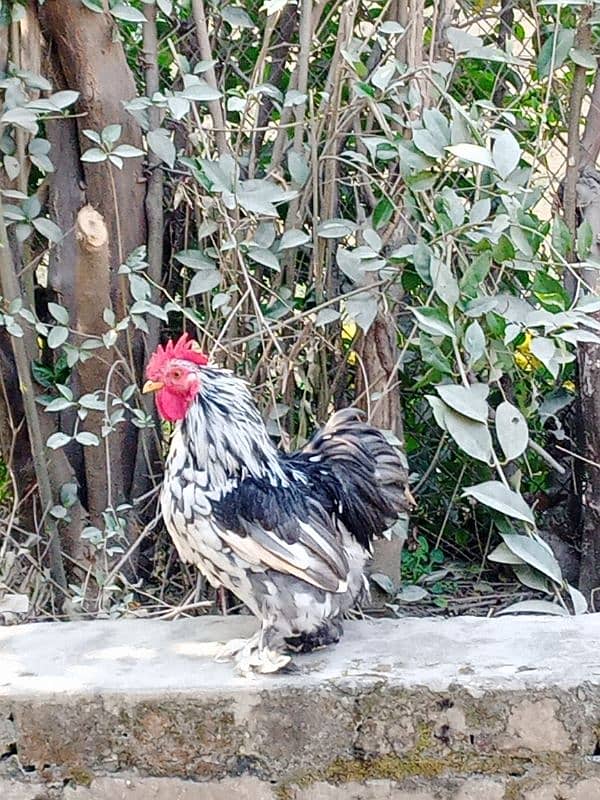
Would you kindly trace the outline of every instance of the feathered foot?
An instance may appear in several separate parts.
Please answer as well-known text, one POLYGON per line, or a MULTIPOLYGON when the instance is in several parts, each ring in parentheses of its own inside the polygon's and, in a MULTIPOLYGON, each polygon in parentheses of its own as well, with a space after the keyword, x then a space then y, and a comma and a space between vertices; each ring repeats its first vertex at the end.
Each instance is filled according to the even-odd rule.
POLYGON ((235 671, 243 676, 247 676, 253 673, 267 674, 276 672, 288 666, 291 660, 290 656, 268 647, 263 644, 264 632, 263 629, 248 639, 234 639, 223 646, 214 659, 218 662, 235 661, 235 671))

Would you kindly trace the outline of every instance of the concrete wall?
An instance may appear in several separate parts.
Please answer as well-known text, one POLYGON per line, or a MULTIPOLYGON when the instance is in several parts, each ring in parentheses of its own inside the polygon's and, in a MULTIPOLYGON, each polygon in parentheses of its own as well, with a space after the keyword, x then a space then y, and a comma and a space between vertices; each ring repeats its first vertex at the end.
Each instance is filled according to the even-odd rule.
POLYGON ((600 800, 600 615, 575 618, 423 619, 351 623, 340 646, 297 659, 298 670, 292 674, 245 679, 234 675, 230 666, 212 662, 217 642, 252 632, 250 618, 202 618, 172 622, 133 620, 18 626, 0 629, 0 800, 343 800, 600 800))

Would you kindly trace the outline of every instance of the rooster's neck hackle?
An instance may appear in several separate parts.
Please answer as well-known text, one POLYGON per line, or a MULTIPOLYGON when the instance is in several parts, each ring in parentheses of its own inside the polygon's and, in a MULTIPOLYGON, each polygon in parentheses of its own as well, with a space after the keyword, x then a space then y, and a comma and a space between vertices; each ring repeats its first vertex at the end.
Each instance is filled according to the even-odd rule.
POLYGON ((189 468, 206 473, 207 487, 214 490, 227 489, 247 477, 266 480, 273 485, 286 485, 287 481, 280 464, 277 451, 272 443, 256 406, 245 383, 228 371, 202 367, 200 371, 201 388, 185 419, 177 425, 167 467, 172 471, 189 468))

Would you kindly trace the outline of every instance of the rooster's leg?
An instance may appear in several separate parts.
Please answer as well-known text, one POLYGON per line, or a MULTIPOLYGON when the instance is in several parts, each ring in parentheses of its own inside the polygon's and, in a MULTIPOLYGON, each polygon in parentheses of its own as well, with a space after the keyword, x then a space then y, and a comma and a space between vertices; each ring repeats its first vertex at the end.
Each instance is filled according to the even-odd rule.
POLYGON ((233 639, 225 643, 218 651, 215 660, 220 663, 238 659, 242 651, 252 650, 257 648, 259 643, 261 631, 260 630, 251 637, 246 639, 243 638, 233 639))
POLYGON ((260 673, 264 674, 276 672, 287 666, 292 658, 283 652, 283 639, 275 628, 263 621, 261 629, 253 636, 248 639, 234 639, 227 643, 216 656, 216 661, 220 662, 234 660, 236 671, 243 675, 254 673, 260 673))

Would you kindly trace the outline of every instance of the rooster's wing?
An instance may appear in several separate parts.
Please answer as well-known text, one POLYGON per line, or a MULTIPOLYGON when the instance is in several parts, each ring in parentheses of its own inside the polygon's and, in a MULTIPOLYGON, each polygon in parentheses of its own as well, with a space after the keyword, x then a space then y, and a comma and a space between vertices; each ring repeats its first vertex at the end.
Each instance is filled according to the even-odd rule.
POLYGON ((315 586, 331 592, 342 592, 346 590, 346 581, 349 567, 333 521, 319 502, 307 495, 307 487, 301 474, 292 475, 291 471, 289 485, 274 485, 266 479, 246 478, 212 505, 213 516, 219 530, 219 536, 234 552, 254 566, 290 574, 315 586))

